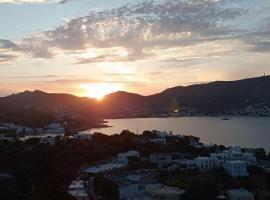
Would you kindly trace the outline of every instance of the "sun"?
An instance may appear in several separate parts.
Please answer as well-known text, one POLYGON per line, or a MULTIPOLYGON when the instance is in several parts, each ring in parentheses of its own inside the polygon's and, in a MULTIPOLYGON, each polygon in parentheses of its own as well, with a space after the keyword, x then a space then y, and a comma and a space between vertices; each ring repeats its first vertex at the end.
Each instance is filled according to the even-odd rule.
POLYGON ((118 91, 122 88, 121 84, 113 83, 87 83, 83 84, 80 84, 80 86, 83 90, 83 94, 88 97, 93 98, 100 100, 102 100, 105 95, 118 91))

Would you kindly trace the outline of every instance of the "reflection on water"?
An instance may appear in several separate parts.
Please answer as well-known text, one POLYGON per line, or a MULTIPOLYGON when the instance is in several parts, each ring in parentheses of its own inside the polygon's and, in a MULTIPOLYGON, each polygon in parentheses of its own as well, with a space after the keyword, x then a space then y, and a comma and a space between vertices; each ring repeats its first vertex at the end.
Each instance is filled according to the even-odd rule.
POLYGON ((208 143, 212 143, 228 145, 240 145, 246 147, 262 147, 270 151, 270 118, 235 117, 230 120, 223 120, 218 117, 183 117, 179 118, 155 118, 125 119, 107 120, 109 125, 113 127, 90 130, 93 132, 101 132, 109 135, 121 132, 124 129, 128 129, 131 131, 140 133, 144 130, 159 130, 172 131, 175 133, 179 133, 187 135, 192 135, 200 137, 202 142, 208 143))

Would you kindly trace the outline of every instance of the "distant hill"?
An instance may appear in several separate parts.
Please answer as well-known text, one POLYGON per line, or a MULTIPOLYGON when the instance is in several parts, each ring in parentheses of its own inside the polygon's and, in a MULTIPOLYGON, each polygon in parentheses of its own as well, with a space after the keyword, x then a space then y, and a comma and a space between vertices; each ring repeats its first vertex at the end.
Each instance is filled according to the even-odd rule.
POLYGON ((17 108, 29 109, 30 108, 47 112, 51 111, 56 112, 72 112, 107 118, 130 117, 138 117, 161 116, 170 112, 173 103, 179 105, 180 114, 185 115, 218 115, 229 114, 270 116, 270 76, 264 76, 262 77, 252 78, 234 81, 218 81, 210 83, 193 85, 184 87, 180 86, 168 89, 160 93, 148 96, 144 96, 137 94, 120 91, 107 95, 101 102, 85 97, 78 97, 68 94, 51 94, 36 90, 32 92, 28 91, 0 98, 0 110, 13 110, 17 108))
POLYGON ((270 108, 270 76, 264 76, 262 77, 252 78, 234 81, 218 81, 205 84, 198 84, 184 87, 180 86, 168 89, 160 93, 148 96, 143 96, 135 94, 123 92, 117 92, 107 96, 102 103, 104 108, 111 116, 118 115, 130 116, 135 115, 146 115, 156 113, 165 113, 169 111, 172 104, 172 102, 177 102, 181 108, 187 108, 199 110, 203 113, 208 114, 231 114, 237 111, 239 114, 248 115, 248 112, 256 112, 256 108, 261 113, 265 107, 265 109, 270 108))
POLYGON ((15 94, 5 97, 0 98, 0 122, 11 122, 23 125, 34 127, 40 127, 48 124, 56 120, 61 119, 75 118, 79 118, 83 117, 89 119, 89 124, 94 123, 99 116, 97 115, 95 107, 95 100, 89 98, 83 97, 79 97, 68 94, 58 94, 48 93, 41 91, 37 90, 32 92, 30 91, 25 91, 21 93, 15 94))
POLYGON ((51 110, 56 109, 60 109, 59 110, 63 109, 76 110, 80 108, 81 107, 88 106, 90 107, 93 100, 90 99, 85 97, 78 97, 73 95, 67 94, 46 93, 46 92, 36 90, 32 92, 30 91, 25 91, 21 93, 15 94, 13 94, 9 96, 0 98, 0 104, 5 105, 21 106, 40 109, 40 110, 47 109, 51 110))

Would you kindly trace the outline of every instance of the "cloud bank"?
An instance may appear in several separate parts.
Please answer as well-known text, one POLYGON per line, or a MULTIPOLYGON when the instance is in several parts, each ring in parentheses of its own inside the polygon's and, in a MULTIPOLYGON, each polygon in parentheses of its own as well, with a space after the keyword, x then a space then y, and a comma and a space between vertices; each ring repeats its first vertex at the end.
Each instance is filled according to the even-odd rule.
MULTIPOLYGON (((24 53, 35 58, 51 59, 56 57, 60 54, 67 54, 74 55, 93 50, 100 49, 106 51, 118 48, 122 49, 123 55, 116 54, 111 51, 108 55, 101 51, 97 54, 88 58, 78 58, 75 64, 82 64, 104 62, 129 62, 146 59, 155 59, 165 52, 167 56, 164 60, 182 60, 192 49, 198 51, 194 53, 199 53, 204 50, 197 47, 207 48, 207 44, 214 46, 223 43, 228 43, 223 49, 216 52, 216 57, 221 52, 227 52, 239 50, 247 51, 262 52, 269 51, 270 31, 270 23, 266 24, 261 23, 262 19, 266 20, 270 18, 267 8, 270 8, 270 2, 259 0, 258 3, 263 5, 266 10, 257 10, 245 3, 249 1, 237 0, 163 0, 156 1, 152 0, 132 5, 128 5, 115 9, 99 11, 92 11, 86 16, 80 17, 70 20, 53 30, 42 32, 32 34, 15 43, 11 41, 4 40, 0 40, 0 49, 11 50, 24 53), (260 11, 262 13, 257 18, 253 15, 260 11), (254 23, 244 26, 247 21, 254 21, 254 23), (234 43, 236 46, 229 45, 234 43), (229 50, 227 46, 231 47, 229 50)), ((54 2, 49 0, 35 0, 38 2, 54 2)), ((18 0, 15 2, 27 2, 32 0, 18 0)))

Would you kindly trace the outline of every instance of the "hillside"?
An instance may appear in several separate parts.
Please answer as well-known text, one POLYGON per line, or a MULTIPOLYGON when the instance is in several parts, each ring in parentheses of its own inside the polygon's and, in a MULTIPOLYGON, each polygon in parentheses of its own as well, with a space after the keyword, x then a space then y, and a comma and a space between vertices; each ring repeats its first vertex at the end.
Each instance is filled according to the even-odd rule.
POLYGON ((235 81, 220 81, 204 84, 200 84, 183 87, 181 86, 168 89, 160 93, 149 96, 140 96, 135 94, 125 93, 124 92, 111 94, 106 97, 103 102, 103 106, 112 113, 110 115, 117 115, 121 113, 124 115, 129 115, 133 113, 135 115, 146 115, 156 113, 167 113, 174 102, 177 102, 181 108, 188 108, 198 110, 203 114, 224 114, 226 113, 231 114, 235 111, 239 112, 239 114, 248 115, 247 111, 256 112, 255 110, 261 110, 270 107, 270 76, 259 77, 235 81))
POLYGON ((43 92, 43 91, 36 90, 32 92, 30 91, 25 91, 21 93, 15 94, 5 97, 0 98, 0 122, 12 122, 17 124, 29 126, 34 127, 38 127, 46 125, 56 120, 63 120, 67 121, 71 118, 73 122, 79 123, 82 122, 82 118, 84 118, 83 120, 90 125, 96 122, 98 118, 95 107, 95 100, 92 99, 79 97, 68 94, 56 94, 43 92))
POLYGON ((78 97, 68 94, 52 94, 39 91, 27 91, 0 98, 0 106, 2 113, 9 112, 15 113, 19 110, 35 109, 41 112, 54 113, 68 113, 68 112, 95 117, 111 118, 128 117, 143 117, 168 115, 172 109, 172 105, 176 103, 181 111, 178 115, 224 115, 222 114, 239 115, 270 116, 270 76, 264 76, 255 78, 233 81, 217 81, 212 83, 192 85, 184 87, 180 86, 167 89, 163 92, 148 96, 144 96, 137 94, 124 92, 122 91, 107 95, 102 101, 98 102, 92 99, 83 97, 78 97))

